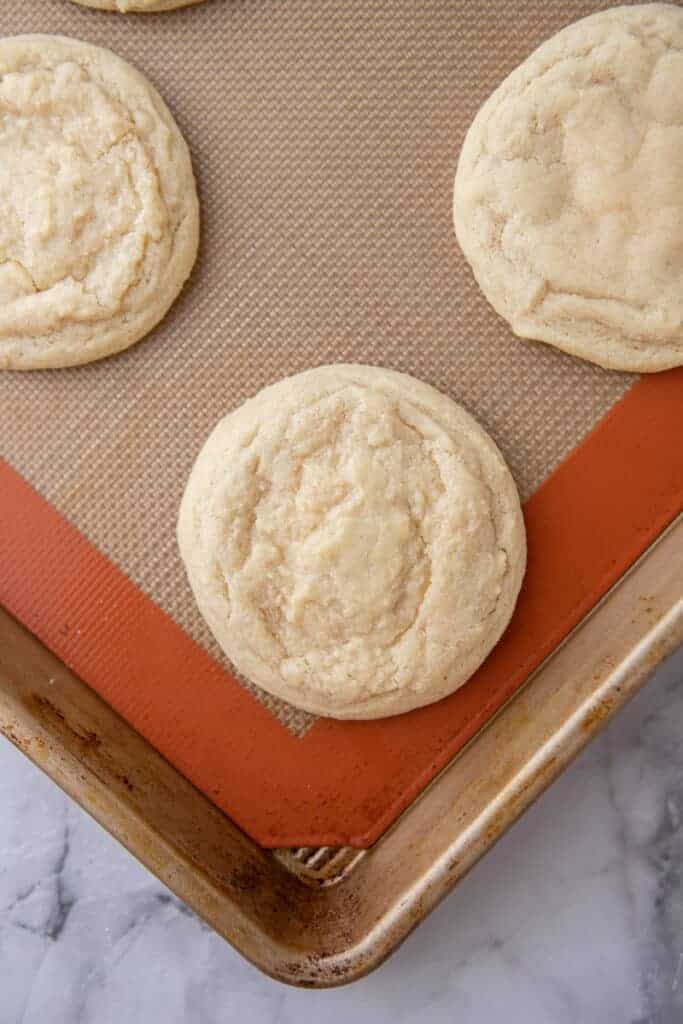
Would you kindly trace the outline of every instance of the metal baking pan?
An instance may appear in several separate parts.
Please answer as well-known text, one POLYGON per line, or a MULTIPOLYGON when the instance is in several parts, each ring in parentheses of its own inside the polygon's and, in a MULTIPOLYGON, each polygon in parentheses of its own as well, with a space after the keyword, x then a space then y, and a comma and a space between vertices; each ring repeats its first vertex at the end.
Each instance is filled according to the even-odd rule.
POLYGON ((10 617, 0 611, 0 731, 249 960, 274 978, 298 986, 333 986, 352 981, 378 966, 644 682, 660 660, 683 642, 683 520, 679 520, 595 611, 372 849, 365 851, 265 851, 242 833, 101 700, 10 617))

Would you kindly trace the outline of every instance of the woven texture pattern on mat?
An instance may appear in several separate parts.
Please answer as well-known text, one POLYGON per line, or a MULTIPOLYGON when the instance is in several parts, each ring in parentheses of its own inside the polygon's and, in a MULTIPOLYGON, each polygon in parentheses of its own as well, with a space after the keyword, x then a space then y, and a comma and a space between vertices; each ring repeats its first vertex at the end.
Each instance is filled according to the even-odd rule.
MULTIPOLYGON (((3 0, 0 21, 2 34, 42 31, 69 34, 113 49, 148 75, 170 105, 190 145, 200 189, 204 230, 199 262, 180 300, 154 334, 120 356, 79 369, 0 376, 0 452, 204 647, 221 657, 193 603, 176 550, 174 521, 184 482, 203 439, 220 416, 263 385, 311 366, 344 360, 374 363, 413 373, 462 402, 496 438, 525 497, 629 387, 631 379, 581 363, 543 346, 517 340, 488 307, 457 248, 451 225, 451 192, 457 156, 467 126, 486 96, 530 50, 568 21, 609 4, 544 0, 492 3, 355 0, 214 0, 166 15, 125 16, 90 11, 62 0, 3 0)), ((260 698, 290 729, 301 733, 312 719, 261 693, 260 698)))

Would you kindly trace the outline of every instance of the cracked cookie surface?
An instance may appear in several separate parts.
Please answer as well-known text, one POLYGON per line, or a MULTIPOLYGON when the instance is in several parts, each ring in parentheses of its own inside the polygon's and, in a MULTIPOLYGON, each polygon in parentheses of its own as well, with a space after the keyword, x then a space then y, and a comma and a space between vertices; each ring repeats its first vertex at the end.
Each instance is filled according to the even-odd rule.
POLYGON ((400 373, 364 366, 338 365, 308 371, 269 387, 217 424, 194 465, 181 505, 178 528, 180 550, 200 610, 232 662, 250 681, 308 711, 340 718, 373 718, 406 711, 446 696, 465 682, 499 639, 512 614, 525 567, 525 534, 518 496, 508 468, 490 437, 461 407, 427 385, 400 373))
POLYGON ((469 129, 460 157, 454 188, 454 219, 457 238, 485 295, 518 335, 543 341, 608 368, 638 372, 657 371, 683 363, 683 8, 657 3, 608 10, 574 23, 544 44, 507 78, 483 106, 469 129))
POLYGON ((108 51, 72 39, 50 36, 20 36, 0 40, 0 368, 21 369, 64 366, 87 362, 126 348, 156 326, 179 292, 195 261, 198 238, 198 202, 188 149, 170 113, 152 86, 132 67, 108 51))

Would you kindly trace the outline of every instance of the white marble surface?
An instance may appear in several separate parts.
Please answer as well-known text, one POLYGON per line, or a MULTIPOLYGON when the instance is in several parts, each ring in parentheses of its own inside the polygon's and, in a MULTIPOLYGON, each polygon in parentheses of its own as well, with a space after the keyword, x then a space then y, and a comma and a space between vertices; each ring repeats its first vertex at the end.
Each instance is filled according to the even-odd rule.
POLYGON ((271 981, 246 964, 7 743, 0 742, 0 1024, 217 1024, 232 1021, 248 1024, 340 1024, 391 1021, 533 1024, 681 1024, 683 1014, 683 650, 668 662, 633 702, 378 972, 347 988, 323 992, 295 991, 271 981))

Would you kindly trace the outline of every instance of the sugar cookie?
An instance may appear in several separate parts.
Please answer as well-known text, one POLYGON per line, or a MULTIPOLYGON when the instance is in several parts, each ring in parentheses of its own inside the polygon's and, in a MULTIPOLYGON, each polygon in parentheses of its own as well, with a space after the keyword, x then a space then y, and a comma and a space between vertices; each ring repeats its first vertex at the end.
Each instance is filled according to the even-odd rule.
POLYGON ((525 568, 525 534, 518 496, 511 474, 492 440, 467 412, 430 386, 400 373, 366 366, 339 365, 313 369, 270 386, 219 422, 204 446, 189 477, 177 524, 180 550, 199 607, 223 649, 246 678, 309 712, 340 718, 376 718, 410 710, 449 695, 469 678, 500 638, 512 614, 525 568))
POLYGON ((550 39, 509 76, 482 107, 469 130, 461 154, 454 188, 454 220, 458 240, 486 297, 519 336, 540 340, 608 368, 637 372, 663 370, 683 363, 683 8, 655 3, 607 10, 577 22, 550 39))
POLYGON ((196 257, 199 219, 197 195, 187 147, 169 111, 151 84, 135 69, 109 51, 70 38, 34 35, 0 39, 0 368, 25 369, 65 366, 88 362, 126 348, 149 332, 163 317, 187 278, 196 257))

